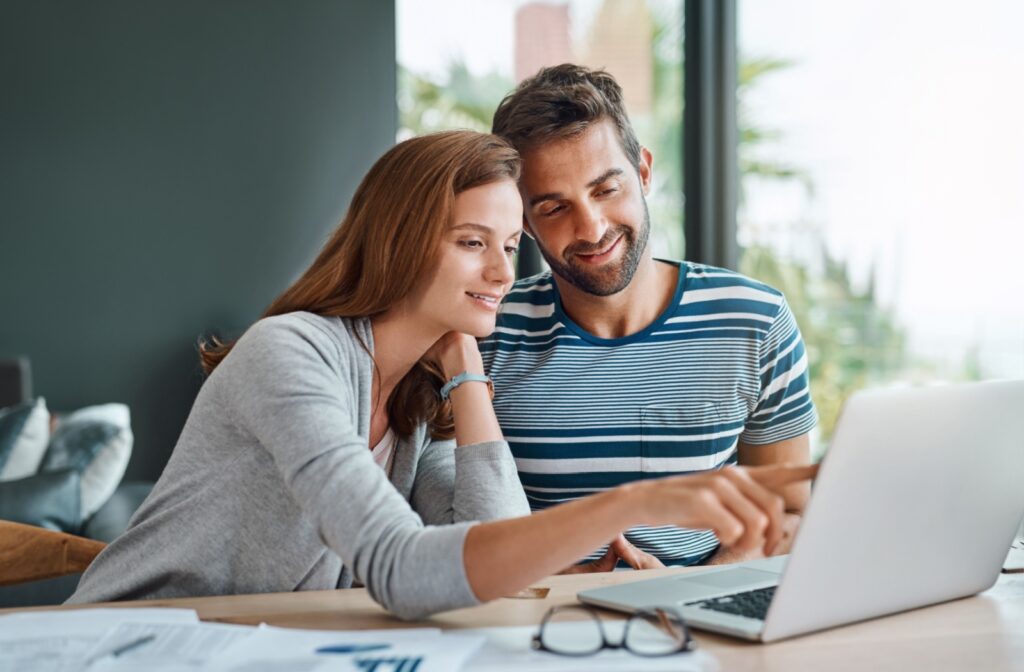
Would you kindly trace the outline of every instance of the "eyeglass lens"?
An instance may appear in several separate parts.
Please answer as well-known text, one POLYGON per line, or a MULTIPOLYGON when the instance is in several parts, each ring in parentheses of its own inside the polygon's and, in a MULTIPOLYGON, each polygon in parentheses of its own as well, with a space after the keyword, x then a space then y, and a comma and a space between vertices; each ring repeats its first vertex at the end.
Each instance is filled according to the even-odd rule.
POLYGON ((645 612, 634 615, 627 624, 624 636, 624 646, 631 651, 641 655, 654 656, 671 654, 686 648, 689 638, 686 627, 676 615, 659 610, 654 612, 645 612))
POLYGON ((568 606, 550 612, 541 629, 541 641, 545 648, 553 652, 565 655, 589 655, 602 649, 604 645, 604 633, 596 615, 588 609, 568 606))

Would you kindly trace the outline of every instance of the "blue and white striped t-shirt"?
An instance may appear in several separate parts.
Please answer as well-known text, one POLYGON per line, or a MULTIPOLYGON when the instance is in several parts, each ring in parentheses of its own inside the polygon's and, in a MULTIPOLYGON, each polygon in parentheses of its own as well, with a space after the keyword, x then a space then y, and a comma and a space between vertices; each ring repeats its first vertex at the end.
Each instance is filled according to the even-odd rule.
MULTIPOLYGON (((517 281, 501 308, 495 332, 481 343, 484 364, 494 382, 494 406, 532 508, 538 510, 635 480, 714 469, 737 462, 737 441, 753 445, 768 444, 802 435, 814 426, 817 416, 809 393, 807 356, 798 327, 780 291, 728 270, 684 262, 670 262, 680 267, 678 286, 670 306, 647 329, 620 339, 601 339, 586 332, 564 313, 550 272, 517 281)), ((634 545, 669 564, 691 564, 702 560, 718 547, 713 532, 669 527, 636 527, 625 534, 634 545)))

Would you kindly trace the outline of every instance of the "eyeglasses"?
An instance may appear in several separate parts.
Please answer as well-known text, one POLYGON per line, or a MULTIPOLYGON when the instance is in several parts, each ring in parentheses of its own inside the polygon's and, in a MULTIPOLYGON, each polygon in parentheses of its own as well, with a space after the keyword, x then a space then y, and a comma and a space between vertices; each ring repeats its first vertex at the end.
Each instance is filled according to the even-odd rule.
POLYGON ((609 640, 597 611, 585 605, 554 606, 547 612, 532 640, 532 649, 568 656, 582 656, 593 655, 604 649, 625 649, 634 654, 644 656, 665 656, 694 650, 696 646, 689 629, 681 615, 673 609, 663 608, 639 611, 631 615, 625 624, 621 642, 617 643, 609 640))

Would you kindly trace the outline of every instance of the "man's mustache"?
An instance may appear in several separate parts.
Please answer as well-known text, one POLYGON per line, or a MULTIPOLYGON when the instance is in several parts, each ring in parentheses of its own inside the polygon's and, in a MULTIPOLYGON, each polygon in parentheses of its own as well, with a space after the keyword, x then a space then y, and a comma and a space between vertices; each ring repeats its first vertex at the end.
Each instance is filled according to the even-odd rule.
POLYGON ((621 235, 630 235, 625 227, 617 227, 614 229, 609 229, 603 237, 596 243, 591 244, 579 242, 571 245, 564 251, 563 255, 566 259, 571 256, 580 254, 587 255, 604 250, 617 238, 621 235))

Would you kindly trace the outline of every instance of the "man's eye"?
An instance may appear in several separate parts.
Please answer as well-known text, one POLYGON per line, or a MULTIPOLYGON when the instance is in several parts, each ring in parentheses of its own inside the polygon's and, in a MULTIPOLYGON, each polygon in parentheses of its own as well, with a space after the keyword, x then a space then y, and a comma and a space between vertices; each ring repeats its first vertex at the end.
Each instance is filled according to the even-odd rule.
POLYGON ((599 191, 598 193, 599 196, 603 196, 608 195, 617 191, 617 187, 612 187, 599 191))
POLYGON ((552 216, 558 213, 564 209, 564 206, 559 205, 541 214, 546 217, 552 216))
POLYGON ((506 255, 507 253, 510 257, 511 256, 515 255, 518 251, 518 247, 516 246, 506 246, 505 249, 506 255))

